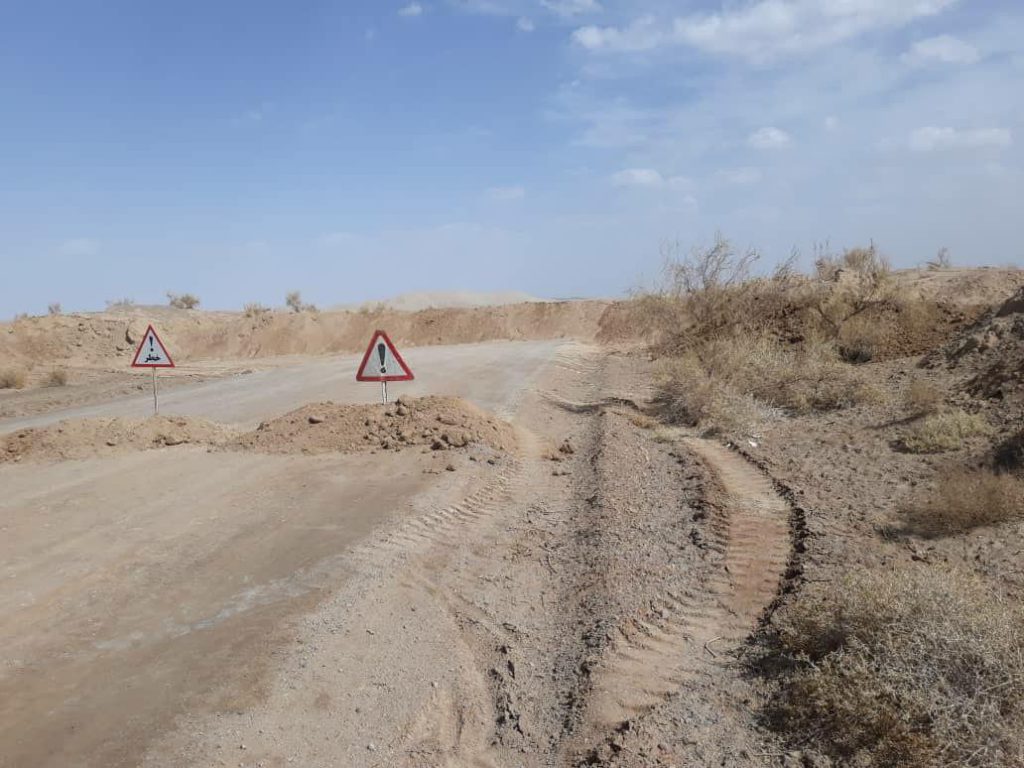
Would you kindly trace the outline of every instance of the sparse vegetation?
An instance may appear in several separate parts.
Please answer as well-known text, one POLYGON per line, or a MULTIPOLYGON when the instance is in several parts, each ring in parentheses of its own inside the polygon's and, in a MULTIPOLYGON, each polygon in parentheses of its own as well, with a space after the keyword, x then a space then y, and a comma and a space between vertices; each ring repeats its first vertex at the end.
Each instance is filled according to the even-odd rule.
POLYGON ((107 310, 121 310, 134 308, 136 304, 133 298, 122 298, 120 299, 111 299, 106 301, 107 310))
POLYGON ((200 305, 200 299, 191 293, 178 294, 171 292, 167 292, 169 306, 179 309, 190 310, 194 309, 200 305))
POLYGON ((773 722, 797 744, 823 752, 842 764, 867 768, 1016 765, 1024 752, 1024 620, 1019 609, 966 574, 934 568, 904 567, 889 571, 860 573, 832 585, 811 585, 782 617, 780 637, 783 652, 795 665, 772 709, 773 722))
POLYGON ((296 313, 308 312, 313 313, 319 311, 315 305, 303 303, 300 291, 292 291, 286 294, 285 302, 287 307, 296 313))
POLYGON ((248 318, 253 319, 261 317, 270 312, 271 310, 258 302, 252 302, 244 304, 244 315, 248 318))
POLYGON ((21 369, 10 368, 8 369, 0 370, 0 389, 21 389, 25 387, 27 380, 27 373, 21 369))
POLYGON ((978 414, 972 414, 959 410, 949 410, 931 414, 911 426, 902 441, 904 449, 912 453, 939 453, 961 449, 967 440, 973 437, 990 434, 992 430, 985 418, 978 414))
POLYGON ((934 489, 915 497, 903 510, 907 531, 927 536, 946 536, 964 532, 979 527, 1016 520, 1024 516, 1024 484, 1011 475, 998 475, 989 471, 960 469, 941 474, 934 489))
POLYGON ((927 262, 928 269, 933 270, 950 269, 953 265, 951 256, 948 248, 942 247, 938 251, 935 259, 927 262))
POLYGON ((48 375, 45 383, 47 387, 65 387, 68 383, 69 377, 67 371, 64 369, 53 369, 48 375))
POLYGON ((928 381, 921 379, 915 379, 907 389, 904 399, 904 403, 908 412, 915 416, 925 416, 937 413, 943 404, 944 398, 942 392, 928 381))
POLYGON ((62 307, 60 302, 56 302, 48 304, 48 314, 52 316, 62 315, 62 307))

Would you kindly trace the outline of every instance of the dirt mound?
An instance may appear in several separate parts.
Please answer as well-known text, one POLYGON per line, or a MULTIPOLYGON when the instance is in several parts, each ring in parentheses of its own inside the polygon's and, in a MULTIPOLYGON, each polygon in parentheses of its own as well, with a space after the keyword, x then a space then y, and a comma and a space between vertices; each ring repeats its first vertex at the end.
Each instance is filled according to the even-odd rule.
POLYGON ((254 431, 244 435, 235 443, 239 448, 270 453, 314 453, 337 452, 349 453, 372 450, 397 450, 409 446, 426 446, 436 451, 465 447, 471 444, 481 444, 498 451, 506 451, 515 444, 513 427, 458 398, 429 396, 415 399, 402 399, 388 405, 344 405, 328 402, 307 405, 275 420, 263 423, 254 431))
POLYGON ((228 428, 197 418, 156 416, 145 420, 122 419, 124 418, 67 420, 48 427, 25 429, 0 438, 0 462, 31 460, 79 459, 102 455, 186 444, 218 445, 226 442, 234 435, 228 428))
POLYGON ((251 313, 191 311, 162 308, 151 309, 135 307, 105 313, 23 318, 0 326, 0 367, 45 365, 126 367, 149 322, 153 322, 179 365, 200 360, 244 359, 285 355, 354 353, 362 351, 375 329, 383 327, 400 347, 469 343, 497 340, 533 340, 567 338, 593 340, 610 301, 535 302, 499 306, 401 311, 382 307, 357 311, 305 312, 263 311, 251 313))

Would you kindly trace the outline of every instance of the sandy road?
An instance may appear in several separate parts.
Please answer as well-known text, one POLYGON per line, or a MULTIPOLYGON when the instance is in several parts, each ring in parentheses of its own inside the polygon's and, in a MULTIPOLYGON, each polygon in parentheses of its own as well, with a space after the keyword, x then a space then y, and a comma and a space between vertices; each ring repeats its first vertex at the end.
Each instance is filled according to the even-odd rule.
MULTIPOLYGON (((432 458, 419 453, 313 457, 223 453, 180 447, 106 459, 0 466, 0 766, 135 766, 148 743, 184 713, 238 710, 262 694, 262 675, 295 618, 345 582, 348 569, 342 555, 378 529, 444 501, 465 497, 501 469, 459 459, 459 473, 426 474, 432 458)), ((164 399, 162 412, 201 416, 239 426, 252 425, 312 400, 371 402, 380 395, 375 386, 353 382, 356 358, 319 359, 176 390, 164 399)), ((406 359, 417 373, 416 383, 393 387, 394 394, 453 393, 507 415, 530 382, 563 344, 528 342, 409 349, 406 359)), ((140 397, 0 423, 0 432, 66 418, 146 414, 149 400, 140 397)))
MULTIPOLYGON (((340 402, 379 402, 379 385, 355 382, 355 373, 362 355, 286 358, 280 365, 221 380, 181 386, 160 396, 160 413, 201 417, 226 424, 252 429, 261 420, 272 418, 305 403, 324 400, 340 402)), ((515 399, 523 385, 564 342, 530 341, 418 347, 401 350, 404 358, 416 375, 416 381, 389 384, 391 397, 440 393, 464 397, 489 410, 500 410, 515 399)), ((148 392, 114 401, 65 409, 28 417, 0 419, 0 433, 49 424, 62 419, 118 416, 144 418, 152 413, 152 395, 148 392)), ((174 377, 174 372, 161 372, 160 377, 174 377)))

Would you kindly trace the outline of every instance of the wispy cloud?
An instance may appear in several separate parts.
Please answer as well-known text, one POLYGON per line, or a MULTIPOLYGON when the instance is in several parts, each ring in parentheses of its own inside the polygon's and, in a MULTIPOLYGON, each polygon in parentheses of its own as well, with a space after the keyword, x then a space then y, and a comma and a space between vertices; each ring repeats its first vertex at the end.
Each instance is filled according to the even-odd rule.
POLYGON ((509 186, 500 186, 492 187, 486 190, 486 196, 493 201, 506 202, 521 200, 526 197, 526 189, 520 185, 513 185, 509 186))
POLYGON ((89 257, 97 255, 100 250, 100 244, 95 240, 87 238, 75 238, 66 240, 59 244, 58 249, 58 253, 63 256, 74 257, 89 257))
POLYGON ((899 27, 919 18, 936 15, 959 0, 916 0, 912 2, 885 2, 881 0, 760 0, 752 4, 731 6, 718 13, 682 16, 664 22, 651 15, 644 15, 623 26, 586 26, 575 31, 573 38, 577 44, 592 51, 619 52, 647 51, 668 46, 688 46, 707 52, 761 60, 787 54, 804 53, 847 40, 875 29, 899 27))
POLYGON ((1001 128, 991 128, 960 130, 950 127, 940 127, 928 126, 914 130, 909 137, 909 147, 916 152, 929 152, 962 149, 981 149, 985 148, 1004 149, 1012 146, 1012 135, 1009 130, 1001 128))
POLYGON ((782 149, 788 146, 792 143, 792 138, 784 131, 776 127, 768 126, 759 129, 753 133, 748 138, 748 144, 755 149, 766 150, 782 149))
POLYGON ((912 66, 927 66, 933 64, 971 64, 979 61, 979 53, 975 47, 955 37, 948 35, 941 35, 916 42, 902 57, 903 61, 912 66))
POLYGON ((650 168, 628 168, 615 173, 611 177, 612 184, 618 187, 627 187, 657 189, 688 189, 691 185, 690 180, 682 176, 664 176, 660 171, 650 168))
POLYGON ((535 23, 529 18, 524 16, 519 18, 516 23, 518 29, 523 32, 531 32, 535 30, 535 23))
POLYGON ((424 11, 424 7, 418 2, 412 2, 405 6, 404 6, 397 11, 397 14, 402 17, 417 17, 422 15, 424 11))
POLYGON ((541 0, 541 5, 548 10, 557 15, 566 18, 601 12, 604 9, 598 0, 541 0))

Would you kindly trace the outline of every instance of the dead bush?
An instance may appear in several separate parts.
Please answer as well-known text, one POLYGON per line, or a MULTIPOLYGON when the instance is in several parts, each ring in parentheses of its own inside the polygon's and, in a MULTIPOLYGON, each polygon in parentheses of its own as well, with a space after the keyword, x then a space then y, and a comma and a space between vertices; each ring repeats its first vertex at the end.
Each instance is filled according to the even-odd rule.
POLYGON ((27 374, 23 369, 13 369, 0 370, 0 389, 21 389, 26 386, 27 378, 27 374))
POLYGON ((200 299, 191 293, 178 294, 171 292, 167 292, 169 306, 179 309, 188 310, 194 309, 200 305, 200 299))
POLYGON ((58 302, 53 302, 48 305, 48 314, 52 316, 62 315, 62 305, 58 302))
POLYGON ((809 586, 779 618, 781 653, 795 662, 770 710, 771 721, 797 745, 814 748, 843 764, 867 768, 1018 765, 1024 756, 1024 617, 1018 608, 965 573, 905 565, 893 571, 856 573, 835 584, 809 586))
POLYGON ((107 310, 124 310, 133 308, 136 304, 133 298, 122 298, 120 299, 111 299, 106 301, 107 310))
POLYGON ((949 249, 945 247, 941 247, 938 252, 935 259, 926 263, 929 270, 938 270, 949 269, 953 266, 952 259, 949 249))
POLYGON ((301 293, 298 291, 292 291, 286 294, 285 302, 287 307, 296 313, 308 312, 317 314, 318 310, 314 304, 307 304, 302 302, 301 293))
POLYGON ((244 314, 246 318, 255 319, 263 316, 271 311, 271 310, 258 302, 252 302, 244 304, 244 314))
POLYGON ((932 414, 911 426, 902 440, 903 449, 911 453, 924 454, 948 452, 962 448, 970 438, 989 434, 993 430, 984 417, 978 414, 970 414, 960 410, 949 410, 932 414))
POLYGON ((880 395, 856 370, 838 360, 833 346, 819 342, 791 345, 781 343, 768 336, 747 336, 713 339, 684 354, 665 367, 660 389, 667 416, 674 421, 720 431, 751 430, 752 424, 777 410, 795 414, 838 409, 878 400, 880 395))
POLYGON ((1017 520, 1024 516, 1024 485, 1012 475, 998 475, 989 471, 962 469, 941 474, 934 488, 911 499, 902 510, 907 532, 931 537, 957 534, 979 527, 1017 520))
POLYGON ((921 379, 914 379, 908 388, 904 397, 904 404, 908 412, 915 416, 924 416, 937 413, 942 406, 944 401, 943 393, 928 381, 921 379))
POLYGON ((45 382, 47 387, 63 387, 68 384, 69 378, 67 371, 64 369, 53 369, 48 375, 45 382))

